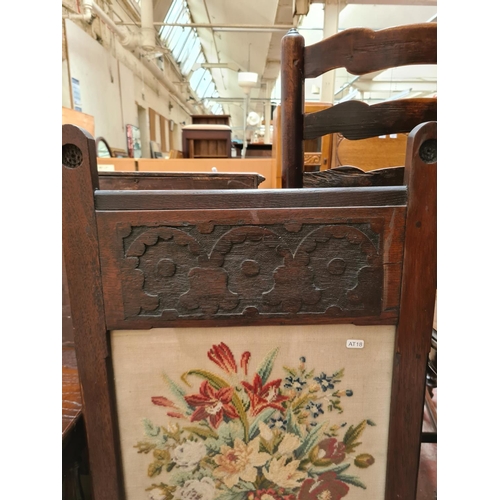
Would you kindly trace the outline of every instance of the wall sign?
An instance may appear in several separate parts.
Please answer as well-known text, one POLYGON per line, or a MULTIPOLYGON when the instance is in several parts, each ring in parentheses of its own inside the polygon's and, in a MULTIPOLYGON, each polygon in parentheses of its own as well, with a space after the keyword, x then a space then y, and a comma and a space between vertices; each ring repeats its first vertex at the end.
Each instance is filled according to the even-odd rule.
POLYGON ((73 104, 73 108, 77 111, 83 112, 82 111, 81 95, 80 88, 80 81, 72 77, 71 80, 72 84, 73 104))

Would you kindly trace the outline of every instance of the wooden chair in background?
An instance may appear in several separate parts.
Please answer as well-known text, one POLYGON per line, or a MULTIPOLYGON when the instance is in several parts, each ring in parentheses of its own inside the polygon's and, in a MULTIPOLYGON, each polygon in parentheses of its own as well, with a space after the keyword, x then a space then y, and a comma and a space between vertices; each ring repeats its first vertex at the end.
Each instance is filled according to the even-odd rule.
MULTIPOLYGON (((437 100, 433 98, 412 98, 387 101, 370 106, 360 101, 348 101, 319 112, 304 114, 304 78, 314 78, 330 70, 342 67, 354 75, 362 75, 395 67, 419 64, 437 64, 437 23, 421 24, 394 27, 376 31, 360 28, 348 29, 310 46, 304 47, 304 38, 295 30, 290 30, 282 42, 281 90, 282 100, 281 126, 282 142, 282 163, 287 177, 283 177, 282 187, 302 187, 306 177, 316 180, 313 185, 318 186, 319 179, 324 185, 343 185, 351 181, 355 182, 354 170, 345 170, 349 179, 342 184, 342 171, 310 173, 303 175, 304 148, 303 141, 338 132, 347 140, 358 140, 392 134, 407 134, 418 124, 437 120, 437 100), (325 182, 331 172, 333 176, 333 184, 325 182)), ((377 178, 379 183, 384 175, 363 175, 367 165, 376 160, 367 152, 359 173, 362 180, 360 185, 369 185, 370 179, 377 178)), ((398 174, 392 172, 388 175, 402 179, 402 171, 398 174)))

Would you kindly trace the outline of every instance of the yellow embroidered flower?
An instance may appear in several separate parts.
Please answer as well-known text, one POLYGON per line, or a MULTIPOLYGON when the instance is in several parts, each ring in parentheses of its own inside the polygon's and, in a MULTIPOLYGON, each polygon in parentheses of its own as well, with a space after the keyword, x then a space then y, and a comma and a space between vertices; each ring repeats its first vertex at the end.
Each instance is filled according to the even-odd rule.
POLYGON ((255 438, 247 444, 243 443, 240 439, 236 438, 232 449, 224 444, 221 448, 221 453, 213 458, 218 467, 213 472, 214 476, 222 480, 229 489, 235 486, 240 479, 245 481, 254 482, 257 476, 257 472, 256 467, 262 466, 270 459, 270 455, 266 453, 259 453, 259 438, 255 438))
POLYGON ((278 448, 278 455, 290 455, 298 448, 302 441, 294 434, 286 433, 278 448))
POLYGON ((268 441, 272 440, 274 436, 273 432, 269 426, 262 422, 258 422, 260 423, 258 424, 261 437, 267 441, 268 441))
POLYGON ((294 488, 300 486, 302 481, 307 477, 307 473, 297 470, 300 462, 299 460, 294 460, 285 465, 286 456, 283 456, 279 459, 273 459, 270 463, 268 470, 263 469, 264 476, 269 480, 283 488, 294 488))

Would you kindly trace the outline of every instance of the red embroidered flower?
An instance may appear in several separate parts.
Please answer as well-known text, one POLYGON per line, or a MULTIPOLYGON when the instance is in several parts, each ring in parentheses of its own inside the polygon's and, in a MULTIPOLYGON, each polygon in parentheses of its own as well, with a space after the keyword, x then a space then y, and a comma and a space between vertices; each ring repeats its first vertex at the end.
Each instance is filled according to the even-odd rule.
POLYGON ((271 499, 278 500, 296 500, 295 495, 291 494, 285 494, 285 490, 281 488, 277 489, 278 490, 272 489, 264 489, 258 490, 254 492, 249 492, 247 495, 247 500, 267 500, 271 499))
POLYGON ((194 412, 191 416, 191 421, 198 421, 208 419, 214 428, 218 428, 223 419, 224 415, 232 419, 240 418, 234 406, 230 403, 233 395, 233 387, 225 387, 217 391, 205 379, 200 386, 200 394, 191 395, 184 398, 189 405, 196 408, 194 412))
POLYGON ((279 387, 281 383, 281 379, 277 379, 262 386, 262 378, 256 373, 252 385, 244 381, 240 382, 249 396, 252 410, 250 415, 255 416, 265 409, 268 408, 273 408, 280 411, 284 411, 284 407, 280 404, 289 398, 279 394, 279 387))
POLYGON ((247 351, 242 354, 240 362, 240 365, 244 370, 245 375, 249 374, 248 373, 248 365, 251 355, 252 354, 248 351, 247 351))
POLYGON ((211 349, 207 353, 209 359, 218 365, 222 369, 228 373, 237 373, 237 366, 232 352, 228 346, 223 343, 218 344, 220 345, 213 345, 211 349))
POLYGON ((330 500, 339 500, 347 495, 349 488, 346 484, 336 479, 338 475, 334 472, 330 471, 319 476, 317 482, 313 479, 306 479, 303 483, 298 496, 298 500, 316 500, 324 498, 330 500))
POLYGON ((334 438, 329 438, 320 442, 318 446, 320 451, 319 452, 318 457, 324 459, 329 459, 336 464, 340 464, 345 458, 345 447, 344 443, 338 441, 334 438))

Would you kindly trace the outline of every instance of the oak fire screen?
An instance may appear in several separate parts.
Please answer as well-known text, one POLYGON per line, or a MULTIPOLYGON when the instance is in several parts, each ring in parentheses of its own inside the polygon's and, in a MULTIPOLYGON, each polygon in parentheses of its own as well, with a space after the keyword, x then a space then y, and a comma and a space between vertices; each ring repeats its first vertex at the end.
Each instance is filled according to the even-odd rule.
POLYGON ((189 499, 217 500, 412 499, 416 494, 426 363, 430 345, 435 289, 435 198, 436 166, 418 152, 436 138, 435 122, 419 126, 409 135, 405 185, 375 188, 172 191, 108 191, 99 189, 94 139, 81 128, 63 125, 63 245, 74 328, 75 345, 84 406, 94 500, 189 499))

